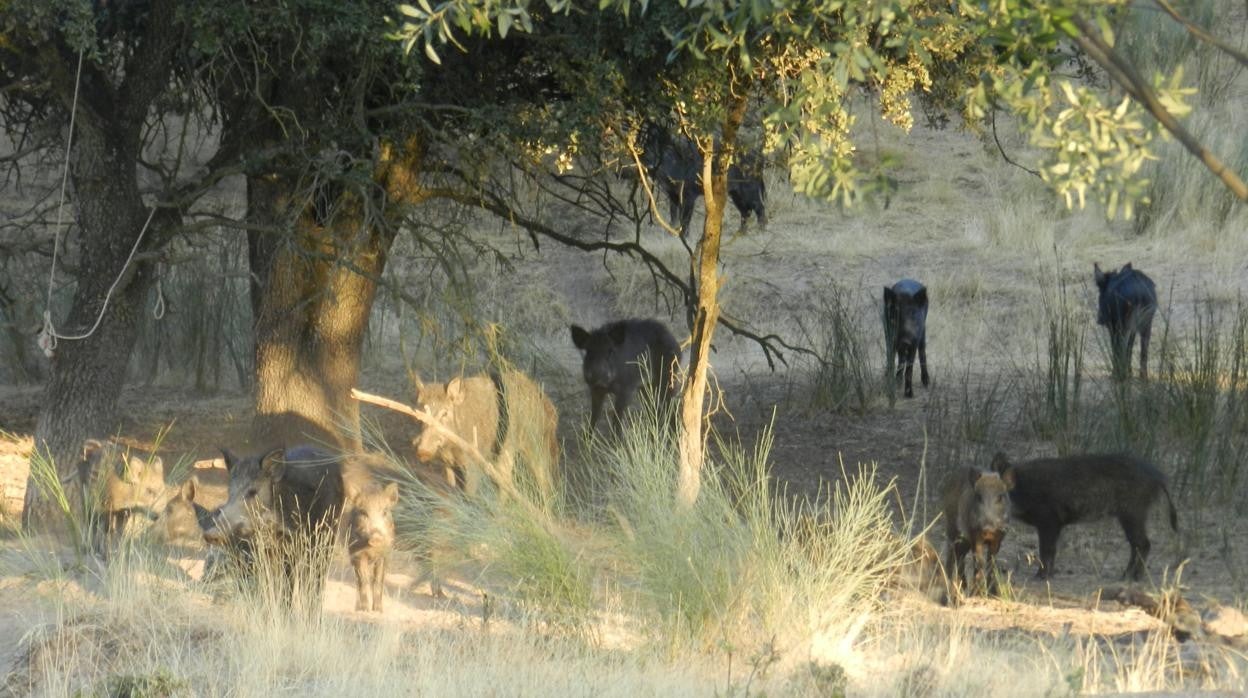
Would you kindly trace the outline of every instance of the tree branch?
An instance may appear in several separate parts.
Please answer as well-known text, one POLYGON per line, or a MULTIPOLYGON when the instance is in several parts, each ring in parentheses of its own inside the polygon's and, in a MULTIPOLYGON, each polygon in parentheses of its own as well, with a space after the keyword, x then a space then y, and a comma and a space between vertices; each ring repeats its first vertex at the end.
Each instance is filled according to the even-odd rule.
POLYGON ((1072 19, 1079 31, 1072 38, 1089 56, 1106 70, 1111 79, 1121 87, 1139 103, 1194 156, 1198 159, 1239 199, 1248 201, 1248 185, 1178 122, 1161 103, 1153 89, 1139 74, 1134 67, 1107 44, 1094 26, 1083 17, 1076 15, 1072 19))
POLYGON ((1184 26, 1191 35, 1199 40, 1209 44, 1231 56, 1242 65, 1248 66, 1248 54, 1224 42, 1184 17, 1166 0, 1154 0, 1155 4, 1159 7, 1174 20, 1184 26))
POLYGON ((1002 157, 1007 163, 1016 167, 1042 180, 1042 175, 1037 171, 1027 167, 1011 159, 1006 152, 998 136, 995 116, 998 110, 993 106, 991 113, 991 127, 994 140, 1002 157))

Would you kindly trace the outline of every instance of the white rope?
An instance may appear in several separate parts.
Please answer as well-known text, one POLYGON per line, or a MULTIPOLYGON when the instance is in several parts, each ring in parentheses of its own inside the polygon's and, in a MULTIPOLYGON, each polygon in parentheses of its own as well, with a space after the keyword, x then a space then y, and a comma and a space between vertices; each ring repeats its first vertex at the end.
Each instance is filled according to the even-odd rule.
POLYGON ((156 299, 152 314, 155 320, 162 320, 166 311, 166 305, 165 296, 163 292, 162 276, 158 274, 156 284, 156 299))
MULTIPOLYGON (((38 337, 37 344, 49 360, 53 356, 58 340, 76 341, 88 338, 96 331, 101 323, 113 293, 120 282, 133 259, 144 235, 155 213, 155 206, 150 210, 147 219, 138 235, 127 259, 114 281, 110 286, 98 315, 90 330, 80 335, 65 335, 58 333, 53 323, 51 311, 55 284, 55 271, 59 254, 59 245, 63 219, 63 211, 68 180, 69 160, 72 150, 72 144, 83 61, 83 51, 79 49, 78 59, 64 162, 63 173, 54 232, 54 247, 49 274, 49 281, 45 309, 43 313, 43 325, 38 337)), ((163 316, 163 293, 158 300, 161 316, 163 316)))

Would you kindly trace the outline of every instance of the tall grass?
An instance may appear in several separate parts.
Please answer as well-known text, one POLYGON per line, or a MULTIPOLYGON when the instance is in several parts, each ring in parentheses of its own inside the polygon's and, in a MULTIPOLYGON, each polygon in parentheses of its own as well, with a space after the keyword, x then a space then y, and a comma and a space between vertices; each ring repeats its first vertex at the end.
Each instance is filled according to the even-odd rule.
POLYGON ((859 300, 849 288, 830 281, 827 286, 814 294, 813 302, 807 298, 795 312, 795 318, 803 344, 812 348, 818 355, 811 360, 808 392, 803 401, 812 408, 818 410, 864 414, 872 408, 882 389, 891 406, 895 400, 896 386, 891 374, 895 367, 892 353, 888 351, 886 360, 888 375, 882 383, 870 357, 879 354, 883 344, 869 337, 882 338, 882 334, 863 321, 859 300))
POLYGON ((1058 452, 1064 455, 1077 450, 1079 431, 1083 422, 1082 403, 1084 388, 1086 339, 1091 319, 1087 311, 1074 303, 1071 288, 1059 277, 1050 288, 1042 288, 1041 294, 1045 329, 1044 343, 1037 349, 1035 369, 1029 372, 1032 377, 1032 387, 1025 395, 1023 408, 1032 432, 1054 443, 1058 452))
POLYGON ((497 693, 579 695, 915 695, 1072 694, 1116 687, 1159 689, 1243 686, 1242 659, 1217 654, 1204 661, 1211 673, 1194 677, 1175 664, 1172 644, 1156 633, 1158 651, 1107 652, 1113 645, 1049 635, 976 631, 945 611, 884 595, 909 550, 890 512, 895 492, 867 468, 842 472, 838 484, 811 501, 776 491, 769 476, 770 435, 747 447, 714 435, 704 491, 692 508, 674 506, 674 458, 665 421, 592 443, 588 456, 603 474, 605 512, 544 509, 485 494, 472 500, 406 481, 399 522, 421 521, 421 535, 438 539, 461 557, 445 570, 497 602, 497 613, 483 623, 470 618, 437 627, 380 619, 293 612, 277 590, 223 594, 210 603, 200 583, 162 573, 163 554, 141 543, 112 559, 92 584, 70 570, 53 585, 46 615, 26 636, 5 689, 34 695, 371 695, 404 692, 452 696, 497 693))

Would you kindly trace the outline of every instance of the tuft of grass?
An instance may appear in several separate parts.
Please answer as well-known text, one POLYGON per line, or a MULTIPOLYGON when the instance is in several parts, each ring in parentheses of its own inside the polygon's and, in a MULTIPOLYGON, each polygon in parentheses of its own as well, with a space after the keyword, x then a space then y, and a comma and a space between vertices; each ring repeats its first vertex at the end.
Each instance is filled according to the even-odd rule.
POLYGON ((1032 389, 1025 394, 1023 409, 1032 430, 1037 436, 1054 441, 1059 454, 1066 455, 1078 449, 1078 435, 1083 416, 1081 411, 1084 383, 1087 332, 1091 319, 1085 309, 1074 304, 1068 283, 1059 275, 1052 286, 1042 291, 1044 321, 1047 333, 1043 352, 1038 349, 1032 389))
MULTIPOLYGON (((865 414, 871 409, 881 387, 877 372, 869 357, 879 350, 878 344, 865 338, 872 336, 862 319, 858 297, 847 288, 831 281, 827 287, 815 293, 813 303, 804 302, 794 318, 804 345, 812 347, 817 355, 810 361, 808 394, 803 400, 813 409, 844 413, 865 414)), ((894 364, 891 352, 886 348, 888 373, 882 387, 891 406, 896 398, 896 385, 892 378, 894 364)))

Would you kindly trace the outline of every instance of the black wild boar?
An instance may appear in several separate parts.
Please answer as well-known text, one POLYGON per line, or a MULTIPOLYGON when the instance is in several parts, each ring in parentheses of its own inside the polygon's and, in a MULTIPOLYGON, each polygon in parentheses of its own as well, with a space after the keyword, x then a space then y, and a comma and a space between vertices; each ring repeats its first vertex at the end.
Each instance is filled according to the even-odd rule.
POLYGON ((955 476, 946 488, 942 503, 947 535, 945 563, 946 573, 967 589, 963 562, 968 551, 973 554, 974 593, 995 593, 997 589, 995 558, 1007 531, 1010 504, 1007 485, 998 473, 971 468, 963 475, 955 476))
POLYGON ((383 611, 384 585, 387 562, 395 540, 395 527, 392 515, 393 509, 398 500, 398 483, 391 482, 382 487, 370 482, 361 487, 347 483, 347 540, 348 550, 357 581, 357 611, 370 611, 379 612, 383 611))
MULTIPOLYGON (((447 383, 417 383, 417 401, 440 425, 475 447, 491 464, 508 485, 514 483, 516 461, 522 462, 530 484, 541 497, 548 497, 553 489, 553 478, 559 455, 559 445, 556 433, 558 417, 555 407, 540 386, 520 371, 506 371, 501 374, 479 375, 455 378, 447 383)), ((455 472, 460 485, 467 494, 476 495, 484 471, 479 462, 447 438, 441 430, 425 425, 416 442, 417 459, 423 462, 439 461, 455 472)))
POLYGON ((1015 465, 1010 463, 1004 454, 997 453, 991 465, 1009 488, 1012 516, 1037 529, 1041 567, 1037 574, 1040 579, 1052 575, 1059 534, 1066 525, 1112 517, 1119 521, 1130 548, 1129 562, 1123 574, 1137 580, 1143 576, 1150 547, 1146 526, 1149 510, 1162 493, 1167 497, 1170 526, 1177 532, 1177 513, 1169 492, 1165 475, 1152 464, 1129 455, 1083 455, 1032 460, 1015 465))
POLYGON ((744 230, 747 225, 750 213, 754 214, 760 226, 765 227, 767 223, 765 204, 767 196, 763 172, 764 159, 759 153, 747 153, 738 155, 737 161, 728 168, 728 195, 741 216, 741 229, 744 230))
POLYGON ((916 351, 921 365, 921 382, 924 387, 929 386, 930 380, 927 366, 925 330, 928 310, 928 295, 925 287, 916 280, 904 279, 889 287, 884 287, 884 318, 886 345, 891 359, 895 356, 897 363, 896 373, 899 379, 904 375, 904 397, 913 398, 912 380, 913 368, 916 351))
POLYGON ((1151 328, 1157 305, 1157 298, 1154 282, 1144 273, 1133 268, 1128 262, 1120 269, 1103 273, 1098 264, 1094 264, 1094 279, 1099 292, 1097 324, 1108 327, 1111 340, 1111 359, 1115 376, 1125 378, 1130 375, 1130 361, 1136 334, 1140 336, 1140 370, 1142 379, 1147 377, 1148 350, 1151 337, 1151 328))
POLYGON ((285 577, 282 581, 288 602, 293 600, 296 571, 307 571, 313 609, 318 609, 329 557, 323 550, 333 545, 341 526, 344 498, 341 458, 316 447, 306 445, 273 450, 263 455, 244 458, 222 449, 229 477, 227 502, 216 512, 204 536, 208 543, 243 551, 246 563, 255 566, 255 551, 271 549, 285 577), (262 546, 261 538, 271 543, 262 546))
POLYGON ((84 455, 77 468, 82 510, 87 520, 92 523, 93 539, 98 553, 106 555, 108 545, 123 536, 132 536, 146 531, 161 517, 175 489, 165 485, 163 461, 157 456, 136 451, 116 442, 88 439, 84 444, 84 455))
POLYGON ((591 428, 596 426, 602 414, 607 396, 612 396, 614 410, 613 426, 618 430, 624 412, 631 403, 645 375, 652 381, 653 395, 664 405, 674 393, 674 377, 680 361, 680 347, 667 328, 655 320, 629 319, 609 323, 590 332, 576 325, 570 327, 573 343, 583 354, 583 376, 590 390, 591 402, 591 428))

